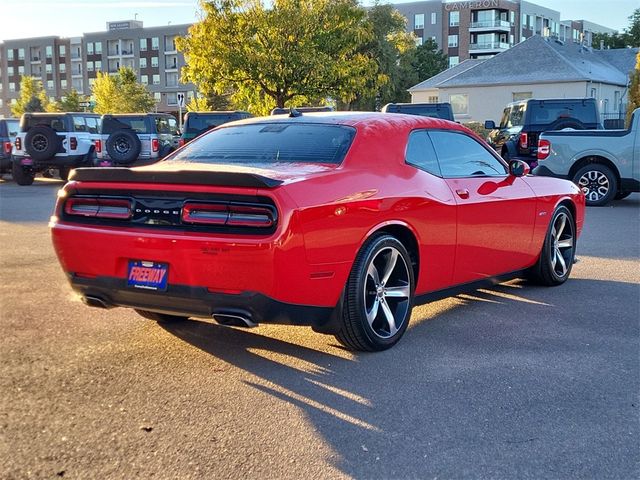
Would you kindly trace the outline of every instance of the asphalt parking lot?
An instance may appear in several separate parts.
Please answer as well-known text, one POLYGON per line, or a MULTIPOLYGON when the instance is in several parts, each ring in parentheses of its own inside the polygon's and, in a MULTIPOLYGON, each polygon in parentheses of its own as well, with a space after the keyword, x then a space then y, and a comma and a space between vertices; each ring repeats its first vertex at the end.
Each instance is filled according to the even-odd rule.
POLYGON ((47 223, 60 181, 39 179, 30 187, 19 187, 9 181, 0 181, 0 329, 0 478, 435 478, 628 479, 640 477, 640 194, 602 208, 587 208, 586 229, 577 247, 580 260, 567 284, 556 288, 535 287, 519 280, 416 308, 407 334, 395 348, 379 354, 354 354, 340 348, 332 337, 315 334, 309 329, 265 325, 251 330, 229 329, 204 320, 192 320, 179 325, 160 325, 121 308, 108 311, 87 308, 72 294, 51 247, 47 223))

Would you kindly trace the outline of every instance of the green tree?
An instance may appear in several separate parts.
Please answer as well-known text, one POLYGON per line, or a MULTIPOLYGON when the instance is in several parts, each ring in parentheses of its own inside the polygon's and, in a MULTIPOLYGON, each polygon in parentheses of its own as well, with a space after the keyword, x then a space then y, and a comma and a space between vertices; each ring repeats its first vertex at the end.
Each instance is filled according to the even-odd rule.
POLYGON ((636 56, 636 63, 634 71, 630 74, 630 84, 628 92, 629 97, 627 109, 626 124, 630 126, 631 117, 633 112, 636 108, 640 108, 640 51, 636 56))
POLYGON ((183 80, 195 83, 204 95, 232 93, 232 100, 237 107, 254 106, 262 111, 270 105, 283 107, 288 103, 297 104, 301 99, 332 97, 350 101, 367 86, 367 78, 375 74, 375 62, 359 51, 360 46, 371 37, 364 10, 358 6, 357 0, 275 0, 268 2, 261 0, 201 0, 202 20, 190 27, 187 37, 177 39, 177 46, 186 55, 187 65, 183 70, 183 80))
POLYGON ((625 32, 628 38, 627 45, 631 47, 640 47, 640 8, 637 8, 628 18, 630 23, 628 27, 625 32))
POLYGON ((194 112, 211 111, 213 110, 205 97, 195 97, 194 95, 186 106, 186 110, 189 112, 194 112))
POLYGON ((14 116, 19 117, 26 112, 43 112, 47 109, 49 102, 45 92, 41 81, 33 77, 27 76, 22 76, 20 84, 20 95, 16 103, 11 106, 11 111, 14 116))
POLYGON ((628 18, 629 22, 629 26, 621 33, 616 32, 612 34, 600 33, 593 34, 592 46, 595 48, 599 48, 602 40, 604 48, 615 48, 640 47, 640 8, 637 8, 628 18))
POLYGON ((448 64, 447 56, 438 47, 437 43, 431 39, 427 39, 422 45, 417 48, 413 59, 412 64, 417 76, 417 82, 421 82, 438 74, 447 69, 448 64))
POLYGON ((105 73, 99 72, 92 88, 92 94, 95 99, 96 104, 94 111, 101 114, 112 113, 146 113, 154 110, 156 104, 154 98, 144 85, 137 82, 137 77, 135 72, 132 68, 121 67, 116 75, 110 75, 105 73))
POLYGON ((69 94, 58 101, 51 102, 47 108, 47 111, 52 112, 78 112, 83 111, 84 107, 80 107, 80 102, 85 101, 85 97, 82 96, 73 88, 69 94))

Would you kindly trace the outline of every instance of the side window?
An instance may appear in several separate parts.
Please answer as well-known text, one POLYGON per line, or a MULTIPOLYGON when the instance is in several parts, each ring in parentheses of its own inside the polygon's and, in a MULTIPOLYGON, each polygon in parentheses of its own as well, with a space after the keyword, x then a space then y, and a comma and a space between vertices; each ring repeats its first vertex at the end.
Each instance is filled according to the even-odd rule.
POLYGON ((497 159, 480 143, 466 134, 450 131, 430 131, 429 134, 436 152, 442 174, 445 177, 501 176, 507 175, 507 168, 497 159))
POLYGON ((76 132, 85 132, 87 131, 84 117, 74 116, 73 117, 73 130, 76 132))
POLYGON ((178 133, 178 126, 177 121, 175 118, 171 117, 169 118, 168 119, 169 130, 173 135, 177 135, 178 133))
POLYGON ((157 133, 162 134, 170 133, 169 132, 169 128, 167 122, 165 118, 159 117, 160 118, 155 118, 156 126, 157 133))
POLYGON ((437 176, 442 176, 434 148, 426 130, 411 131, 408 142, 406 152, 406 163, 437 176))
POLYGON ((98 133, 98 119, 94 117, 86 117, 85 120, 87 127, 87 131, 90 133, 98 133))

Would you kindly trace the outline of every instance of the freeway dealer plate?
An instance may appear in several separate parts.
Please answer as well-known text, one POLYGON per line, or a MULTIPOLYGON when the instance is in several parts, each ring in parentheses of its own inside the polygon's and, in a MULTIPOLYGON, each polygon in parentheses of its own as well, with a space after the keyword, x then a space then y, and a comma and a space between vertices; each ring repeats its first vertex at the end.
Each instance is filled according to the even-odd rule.
POLYGON ((134 260, 130 260, 128 264, 127 283, 129 287, 139 288, 143 289, 164 291, 167 287, 168 268, 168 264, 146 261, 134 260))

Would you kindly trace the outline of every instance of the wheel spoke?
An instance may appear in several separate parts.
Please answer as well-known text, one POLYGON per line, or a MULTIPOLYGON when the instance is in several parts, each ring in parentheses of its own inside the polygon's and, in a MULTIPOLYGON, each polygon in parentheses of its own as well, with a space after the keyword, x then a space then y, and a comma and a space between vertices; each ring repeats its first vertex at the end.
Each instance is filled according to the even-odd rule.
POLYGON ((573 238, 571 237, 567 238, 566 238, 558 242, 558 248, 569 248, 573 247, 573 238))
POLYGON ((560 224, 558 228, 553 230, 555 230, 555 234, 554 236, 556 240, 559 240, 564 230, 566 223, 566 215, 562 214, 558 216, 558 220, 556 221, 560 223, 560 224))
POLYGON ((565 275, 567 270, 566 264, 564 258, 561 253, 559 249, 556 249, 556 257, 560 264, 561 271, 559 274, 561 277, 565 275))
POLYGON ((385 295, 386 297, 401 298, 408 298, 410 293, 410 289, 408 285, 401 285, 403 286, 391 287, 386 288, 385 295))
POLYGON ((552 269, 556 270, 555 269, 557 261, 557 252, 555 247, 551 256, 551 259, 552 269))
POLYGON ((380 284, 380 281, 378 271, 373 262, 371 262, 367 271, 367 275, 371 277, 376 287, 380 284))
POLYGON ((387 283, 392 273, 395 268, 397 260, 399 254, 397 250, 391 248, 390 254, 387 260, 384 270, 384 274, 382 278, 381 284, 384 285, 387 283))
POLYGON ((377 317, 380 304, 380 301, 376 297, 370 311, 367 311, 366 314, 367 320, 369 324, 373 329, 373 323, 377 317))
POLYGON ((396 333, 398 329, 397 329, 394 316, 389 306, 386 301, 382 301, 381 304, 383 312, 388 324, 389 328, 389 335, 392 336, 396 333))

